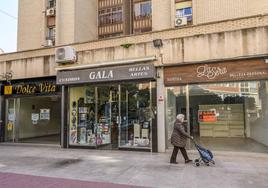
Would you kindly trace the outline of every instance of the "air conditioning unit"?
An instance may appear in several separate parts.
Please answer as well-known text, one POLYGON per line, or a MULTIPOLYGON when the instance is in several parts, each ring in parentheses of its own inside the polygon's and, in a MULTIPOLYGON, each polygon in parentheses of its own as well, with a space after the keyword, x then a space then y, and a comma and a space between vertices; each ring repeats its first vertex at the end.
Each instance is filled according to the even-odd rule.
POLYGON ((183 17, 179 18, 176 18, 175 21, 175 26, 177 27, 185 25, 187 25, 187 17, 183 17))
POLYGON ((46 10, 46 15, 49 16, 54 16, 56 12, 55 8, 50 8, 46 10))
POLYGON ((46 42, 45 46, 48 47, 53 46, 53 40, 49 39, 47 39, 46 42))
POLYGON ((71 46, 67 46, 65 47, 57 48, 55 51, 55 59, 56 63, 74 63, 76 60, 77 59, 75 50, 71 46))

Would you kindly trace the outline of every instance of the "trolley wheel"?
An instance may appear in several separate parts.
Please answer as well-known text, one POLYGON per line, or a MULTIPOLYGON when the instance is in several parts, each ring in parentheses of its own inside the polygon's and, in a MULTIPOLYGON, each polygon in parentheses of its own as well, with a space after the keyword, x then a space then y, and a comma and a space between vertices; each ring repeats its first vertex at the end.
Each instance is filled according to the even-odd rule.
POLYGON ((200 163, 199 162, 195 162, 195 166, 199 167, 200 165, 200 163))
POLYGON ((194 162, 197 163, 199 162, 199 159, 195 159, 194 162))

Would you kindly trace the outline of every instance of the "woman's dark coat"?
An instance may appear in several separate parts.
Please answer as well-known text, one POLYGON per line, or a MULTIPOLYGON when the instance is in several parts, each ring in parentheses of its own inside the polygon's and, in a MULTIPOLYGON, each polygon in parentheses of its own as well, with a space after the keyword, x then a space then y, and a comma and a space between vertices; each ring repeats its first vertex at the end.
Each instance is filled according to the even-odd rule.
POLYGON ((187 128, 186 130, 186 125, 182 123, 178 120, 176 120, 174 124, 174 128, 171 136, 171 141, 172 145, 179 147, 184 147, 186 146, 187 138, 191 138, 189 134, 186 132, 187 128))

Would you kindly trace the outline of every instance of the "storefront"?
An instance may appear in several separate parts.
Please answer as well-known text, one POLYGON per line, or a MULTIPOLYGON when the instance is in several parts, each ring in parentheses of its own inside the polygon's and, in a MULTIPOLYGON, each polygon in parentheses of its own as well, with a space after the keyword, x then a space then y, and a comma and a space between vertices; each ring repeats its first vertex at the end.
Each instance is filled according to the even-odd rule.
POLYGON ((3 120, 2 127, 1 136, 4 142, 35 143, 44 144, 56 144, 60 145, 61 131, 61 117, 60 113, 61 109, 61 99, 59 87, 56 86, 56 81, 55 77, 33 79, 21 80, 16 80, 3 83, 1 88, 2 108, 2 119, 3 120))
POLYGON ((67 104, 68 121, 66 122, 67 132, 68 147, 82 147, 104 149, 119 149, 157 151, 157 146, 156 120, 155 116, 156 96, 155 67, 151 64, 142 64, 138 65, 134 65, 114 67, 88 69, 65 71, 59 71, 57 74, 57 84, 63 85, 65 93, 65 104, 67 104))
POLYGON ((187 118, 188 130, 192 135, 204 145, 213 149, 219 150, 223 150, 263 152, 268 152, 268 115, 268 65, 264 59, 252 59, 248 60, 242 60, 203 64, 197 64, 169 67, 165 67, 164 72, 164 81, 166 89, 166 131, 167 143, 170 143, 170 138, 176 114, 181 113, 185 114, 187 118))

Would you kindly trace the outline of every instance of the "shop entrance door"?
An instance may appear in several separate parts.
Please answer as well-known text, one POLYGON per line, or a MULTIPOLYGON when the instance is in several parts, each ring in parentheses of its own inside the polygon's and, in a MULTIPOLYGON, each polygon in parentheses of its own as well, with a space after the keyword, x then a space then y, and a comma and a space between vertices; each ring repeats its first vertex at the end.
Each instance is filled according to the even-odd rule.
POLYGON ((117 149, 118 147, 118 127, 120 118, 119 109, 120 108, 119 103, 119 98, 120 93, 119 90, 120 86, 118 85, 108 85, 110 86, 105 86, 97 87, 97 121, 97 145, 99 148, 108 149, 117 149))
POLYGON ((6 119, 5 136, 5 141, 8 142, 18 142, 18 128, 17 124, 18 120, 17 119, 18 109, 19 103, 19 99, 6 99, 6 119))

